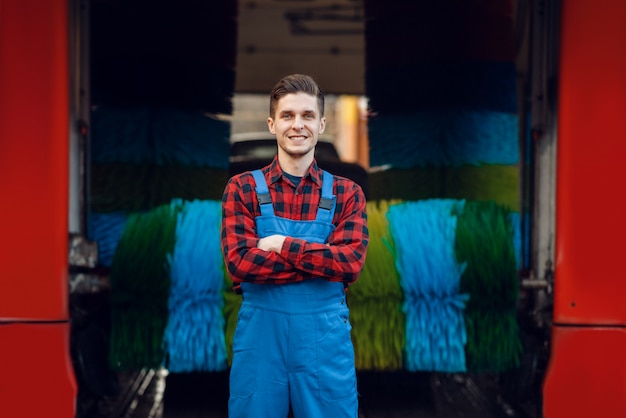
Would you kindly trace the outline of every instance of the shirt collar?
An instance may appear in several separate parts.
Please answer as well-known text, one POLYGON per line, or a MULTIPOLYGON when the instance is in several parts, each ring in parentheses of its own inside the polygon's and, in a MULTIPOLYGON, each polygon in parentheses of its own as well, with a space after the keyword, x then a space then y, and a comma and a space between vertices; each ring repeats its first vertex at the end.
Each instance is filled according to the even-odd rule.
MULTIPOLYGON (((317 164, 315 158, 312 163, 308 169, 304 177, 309 176, 320 188, 322 185, 322 171, 317 164)), ((275 183, 281 179, 283 172, 278 162, 278 156, 275 156, 271 164, 269 165, 270 183, 271 184, 275 183)))

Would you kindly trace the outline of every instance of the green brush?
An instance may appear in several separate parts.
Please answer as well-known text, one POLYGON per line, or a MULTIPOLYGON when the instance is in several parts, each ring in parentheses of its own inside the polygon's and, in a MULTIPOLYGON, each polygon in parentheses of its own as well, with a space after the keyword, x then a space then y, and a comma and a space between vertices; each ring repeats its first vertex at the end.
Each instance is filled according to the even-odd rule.
POLYGON ((467 202, 462 212, 458 214, 455 249, 459 262, 468 264, 461 278, 461 292, 471 294, 465 310, 465 317, 468 339, 466 350, 468 371, 504 371, 518 364, 521 353, 521 343, 516 320, 516 307, 518 295, 518 288, 512 226, 509 219, 510 210, 493 202, 467 202))
POLYGON ((355 359, 357 368, 363 370, 397 370, 402 368, 405 320, 401 307, 403 296, 393 256, 393 244, 389 231, 386 214, 389 206, 401 201, 367 202, 368 224, 370 239, 365 265, 358 281, 351 286, 348 293, 348 300, 351 311, 352 335, 355 348, 355 359))
POLYGON ((443 179, 441 169, 436 167, 428 167, 422 168, 417 167, 409 169, 395 168, 372 172, 369 176, 370 201, 377 201, 398 199, 405 200, 411 200, 426 199, 440 197, 441 193, 441 186, 443 179))
POLYGON ((523 348, 519 334, 519 328, 514 309, 507 312, 481 310, 465 311, 465 320, 468 339, 466 350, 467 366, 468 370, 476 372, 491 372, 496 373, 506 371, 519 366, 523 348))
POLYGON ((92 164, 91 189, 91 206, 93 211, 102 213, 119 211, 132 212, 146 211, 161 205, 167 204, 174 199, 195 200, 221 200, 224 188, 228 180, 228 174, 226 170, 206 167, 166 166, 143 164, 108 163, 108 164, 92 164))
POLYGON ((509 217, 510 211, 494 202, 484 202, 468 201, 462 212, 458 214, 455 249, 458 262, 467 263, 467 267, 461 277, 461 293, 470 293, 471 297, 466 309, 508 310, 517 303, 518 288, 512 224, 509 217))
POLYGON ((112 317, 109 359, 112 366, 117 369, 134 370, 146 367, 157 368, 163 364, 162 337, 167 322, 170 279, 166 261, 167 254, 171 253, 175 245, 176 216, 182 205, 180 201, 167 205, 160 206, 147 213, 136 213, 129 216, 123 233, 113 257, 110 276, 111 288, 111 305, 112 317))
POLYGON ((514 165, 487 165, 479 166, 465 165, 465 166, 445 168, 442 185, 442 197, 457 199, 463 199, 481 201, 493 201, 514 211, 519 211, 520 206, 519 185, 520 187, 519 168, 514 165))

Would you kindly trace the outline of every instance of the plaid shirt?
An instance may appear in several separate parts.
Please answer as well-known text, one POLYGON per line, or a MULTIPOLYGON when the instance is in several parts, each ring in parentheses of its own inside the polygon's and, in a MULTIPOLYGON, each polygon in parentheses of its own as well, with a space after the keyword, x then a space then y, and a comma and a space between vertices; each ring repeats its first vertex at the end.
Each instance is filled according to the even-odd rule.
MULTIPOLYGON (((316 277, 335 282, 344 282, 346 286, 356 281, 365 261, 369 238, 368 233, 365 197, 359 185, 345 178, 334 176, 333 192, 336 196, 336 208, 333 220, 335 227, 326 244, 309 242, 287 236, 279 254, 258 249, 257 244, 260 238, 256 231, 255 218, 260 215, 253 176, 249 171, 232 177, 227 184, 222 200, 221 244, 227 268, 234 283, 235 291, 239 290, 239 283, 244 282, 283 284, 289 282, 296 282, 316 277)), ((262 169, 268 184, 276 216, 296 220, 314 220, 316 215, 321 195, 322 171, 314 161, 297 188, 283 173, 276 157, 271 164, 262 169)))

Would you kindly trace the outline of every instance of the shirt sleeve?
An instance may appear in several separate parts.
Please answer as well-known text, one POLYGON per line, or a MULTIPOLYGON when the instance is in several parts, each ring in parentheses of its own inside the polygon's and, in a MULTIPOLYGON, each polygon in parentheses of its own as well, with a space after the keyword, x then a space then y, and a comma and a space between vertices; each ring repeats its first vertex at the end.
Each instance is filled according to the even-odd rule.
POLYGON ((256 201, 253 183, 245 180, 243 176, 237 176, 230 179, 225 189, 222 200, 221 245, 226 267, 234 283, 249 282, 261 283, 284 282, 288 280, 301 279, 302 273, 298 271, 279 254, 258 249, 257 244, 260 238, 256 231, 254 205, 256 201))
POLYGON ((293 268, 311 277, 319 277, 331 281, 343 282, 347 285, 354 283, 358 278, 365 262, 369 236, 367 224, 366 203, 364 194, 360 186, 350 181, 342 180, 347 183, 340 185, 339 189, 346 190, 344 198, 337 204, 334 223, 336 227, 329 237, 328 244, 313 243, 291 237, 287 237, 280 252, 293 268))

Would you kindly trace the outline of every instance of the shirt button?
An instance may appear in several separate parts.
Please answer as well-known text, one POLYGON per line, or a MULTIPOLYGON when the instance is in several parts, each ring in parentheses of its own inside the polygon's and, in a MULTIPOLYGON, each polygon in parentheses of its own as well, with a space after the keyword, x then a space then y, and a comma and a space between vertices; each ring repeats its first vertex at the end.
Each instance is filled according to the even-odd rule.
POLYGON ((345 299, 342 299, 341 302, 342 305, 346 304, 345 303, 345 299))

